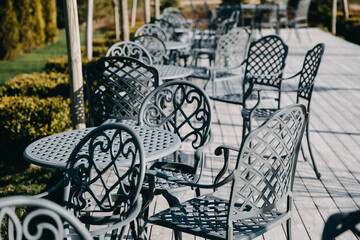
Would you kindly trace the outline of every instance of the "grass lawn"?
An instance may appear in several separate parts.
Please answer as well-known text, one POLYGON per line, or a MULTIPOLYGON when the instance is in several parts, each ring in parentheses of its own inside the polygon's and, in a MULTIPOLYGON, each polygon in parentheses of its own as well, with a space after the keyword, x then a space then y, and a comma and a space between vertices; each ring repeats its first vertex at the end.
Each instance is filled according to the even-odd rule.
MULTIPOLYGON (((2 85, 11 78, 21 73, 25 73, 42 72, 44 68, 45 64, 47 60, 54 57, 67 55, 66 42, 66 36, 65 29, 60 29, 58 36, 58 41, 53 44, 49 44, 43 48, 35 50, 30 53, 26 54, 21 54, 17 55, 16 60, 12 61, 0 61, 0 85, 2 85)), ((85 39, 85 34, 83 30, 80 34, 81 44, 84 45, 85 39)), ((101 32, 94 32, 94 38, 101 38, 104 34, 101 32)))

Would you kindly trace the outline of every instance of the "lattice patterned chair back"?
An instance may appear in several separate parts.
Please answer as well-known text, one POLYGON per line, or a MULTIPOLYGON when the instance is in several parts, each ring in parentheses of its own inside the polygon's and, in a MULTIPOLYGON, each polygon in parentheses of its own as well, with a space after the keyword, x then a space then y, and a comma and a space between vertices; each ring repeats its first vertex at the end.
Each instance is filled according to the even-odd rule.
MULTIPOLYGON (((76 146, 70 156, 65 169, 65 188, 69 190, 65 192, 64 199, 66 208, 74 210, 73 211, 83 223, 93 225, 108 225, 115 228, 117 223, 124 226, 134 219, 140 212, 142 201, 139 195, 143 182, 145 174, 145 159, 144 150, 140 139, 132 128, 127 125, 118 123, 110 123, 99 126, 86 135, 76 146)), ((103 231, 108 232, 106 228, 103 231)))
POLYGON ((161 28, 155 24, 148 23, 141 26, 137 29, 134 35, 135 37, 145 35, 152 35, 157 37, 163 41, 167 41, 169 40, 166 32, 161 28))
POLYGON ((216 50, 215 55, 215 67, 231 69, 235 69, 239 67, 243 62, 246 56, 248 46, 250 38, 249 34, 245 28, 234 28, 226 34, 220 37, 216 50))
POLYGON ((140 61, 149 65, 153 65, 151 54, 141 45, 137 43, 129 41, 122 41, 114 44, 109 48, 105 56, 107 57, 112 56, 116 56, 131 57, 139 60, 140 61))
POLYGON ((30 196, 23 196, 19 195, 0 198, 0 222, 3 223, 7 222, 7 224, 1 224, 0 227, 2 237, 6 237, 5 232, 7 235, 7 239, 32 239, 36 240, 45 239, 65 239, 67 236, 67 232, 69 227, 74 231, 73 235, 77 234, 78 239, 88 240, 93 239, 86 227, 73 215, 61 206, 46 199, 40 199, 30 196), (16 214, 20 212, 25 213, 21 217, 16 214))
POLYGON ((168 130, 177 134, 183 143, 189 142, 194 150, 204 145, 209 139, 210 129, 212 118, 212 110, 209 98, 202 88, 190 82, 180 80, 176 80, 163 84, 150 93, 144 102, 140 110, 139 120, 139 124, 154 127, 164 127, 168 130))
POLYGON ((166 47, 163 41, 157 37, 152 35, 141 35, 143 36, 138 36, 134 38, 133 37, 133 41, 141 45, 151 54, 152 58, 154 64, 163 64, 167 61, 168 57, 166 47))
POLYGON ((311 0, 299 0, 296 10, 295 15, 295 20, 296 22, 301 21, 305 21, 306 26, 307 26, 307 22, 309 9, 310 8, 311 0))
POLYGON ((138 115, 142 102, 149 93, 159 85, 159 78, 157 70, 153 67, 147 65, 133 58, 116 56, 114 57, 105 57, 95 62, 88 64, 85 69, 85 78, 89 103, 90 125, 96 126, 109 119, 126 120, 137 120, 138 115))
MULTIPOLYGON (((281 80, 285 66, 286 58, 288 54, 288 47, 279 36, 273 35, 268 35, 270 36, 265 36, 256 41, 251 43, 248 51, 245 69, 244 78, 244 92, 246 91, 245 87, 249 82, 252 88, 255 85, 260 85, 272 87, 281 90, 281 80)), ((280 108, 280 96, 281 98, 280 91, 277 100, 280 108)))
POLYGON ((314 86, 314 82, 318 71, 325 48, 325 45, 322 43, 319 44, 318 44, 312 49, 308 51, 305 57, 302 69, 300 75, 297 97, 297 102, 299 102, 301 98, 307 100, 308 104, 308 110, 309 112, 310 103, 314 86))
POLYGON ((271 218, 275 216, 267 216, 262 214, 273 209, 283 202, 286 201, 292 191, 294 177, 297 159, 303 134, 307 121, 307 115, 306 108, 302 105, 292 105, 281 110, 258 128, 247 135, 243 141, 238 158, 236 169, 234 171, 234 179, 231 192, 228 221, 229 225, 228 234, 232 236, 231 230, 232 222, 241 219, 249 218, 253 217, 254 224, 259 224, 262 218, 271 218), (254 217, 259 216, 259 218, 254 217))

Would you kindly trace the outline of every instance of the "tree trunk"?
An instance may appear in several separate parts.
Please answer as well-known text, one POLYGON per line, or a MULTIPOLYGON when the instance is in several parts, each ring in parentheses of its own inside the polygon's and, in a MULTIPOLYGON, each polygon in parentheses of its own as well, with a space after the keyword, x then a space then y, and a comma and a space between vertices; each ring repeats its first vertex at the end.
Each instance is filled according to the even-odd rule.
POLYGON ((120 38, 120 25, 119 20, 120 22, 119 11, 119 3, 118 1, 120 0, 112 0, 112 2, 114 10, 114 15, 115 29, 116 39, 119 40, 120 38))
POLYGON ((156 19, 159 18, 160 14, 160 0, 155 0, 155 17, 156 19))
POLYGON ((344 12, 345 19, 348 19, 349 17, 348 1, 349 0, 343 0, 343 4, 344 12))
POLYGON ((65 11, 65 21, 67 44, 67 48, 69 68, 70 93, 71 99, 71 107, 72 121, 73 127, 77 129, 85 127, 84 100, 83 87, 82 68, 80 43, 79 24, 78 19, 77 4, 76 0, 63 0, 64 4, 65 11))
POLYGON ((120 0, 121 2, 121 26, 122 24, 121 29, 122 37, 123 41, 129 41, 129 27, 128 10, 128 5, 127 0, 120 0))
POLYGON ((87 0, 87 10, 86 29, 86 40, 85 44, 86 54, 86 58, 90 60, 92 59, 93 51, 92 44, 93 46, 93 8, 94 0, 87 0))
POLYGON ((333 0, 332 13, 332 34, 335 35, 336 35, 336 23, 337 7, 337 0, 333 0))
POLYGON ((133 0, 132 2, 132 6, 131 21, 131 26, 133 27, 135 26, 136 18, 137 4, 137 0, 133 0))

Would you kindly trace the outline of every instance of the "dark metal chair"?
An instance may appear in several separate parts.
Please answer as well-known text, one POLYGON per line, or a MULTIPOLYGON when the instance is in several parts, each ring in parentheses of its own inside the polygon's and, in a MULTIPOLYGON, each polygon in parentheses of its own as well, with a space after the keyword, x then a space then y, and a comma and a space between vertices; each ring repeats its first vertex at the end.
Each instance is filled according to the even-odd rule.
POLYGON ((144 150, 140 139, 132 128, 126 125, 118 123, 111 123, 99 126, 86 135, 77 145, 70 155, 65 171, 64 182, 64 205, 67 209, 71 209, 80 220, 87 226, 102 226, 93 230, 92 234, 97 236, 102 240, 106 234, 112 233, 113 239, 122 239, 117 237, 123 235, 125 229, 131 222, 135 220, 141 210, 142 203, 142 199, 139 194, 142 187, 145 174, 145 159, 144 150), (98 161, 97 156, 101 156, 101 159, 107 159, 107 161, 98 161))
MULTIPOLYGON (((197 182, 200 178, 205 159, 204 148, 208 147, 212 141, 211 127, 212 117, 212 111, 210 101, 204 90, 193 83, 181 80, 174 80, 161 85, 148 95, 140 110, 139 119, 139 124, 154 127, 162 127, 177 134, 182 142, 180 150, 173 155, 154 163, 149 169, 153 171, 162 173, 172 177, 190 181, 197 182), (187 149, 194 150, 189 152, 181 151, 187 149)), ((155 189, 154 194, 158 195, 162 194, 166 199, 171 207, 179 203, 178 198, 191 188, 155 178, 155 189)))
POLYGON ((262 4, 259 4, 256 6, 252 21, 252 28, 253 30, 258 29, 260 33, 261 36, 262 34, 261 30, 264 28, 271 28, 275 29, 275 34, 279 34, 280 27, 279 10, 279 4, 275 3, 266 3, 262 4))
POLYGON ((90 126, 97 126, 107 120, 113 119, 120 121, 131 121, 136 122, 138 118, 138 114, 143 101, 148 94, 159 85, 159 76, 157 70, 153 67, 147 65, 136 59, 126 57, 116 56, 114 57, 105 57, 95 62, 87 64, 85 71, 86 88, 89 104, 90 126))
POLYGON ((330 216, 326 222, 324 227, 322 236, 322 240, 334 240, 335 238, 336 237, 349 230, 353 232, 356 236, 360 237, 360 229, 358 225, 359 225, 360 221, 360 210, 344 213, 336 213, 330 216))
MULTIPOLYGON (((242 64, 245 65, 242 85, 242 89, 237 92, 227 92, 210 97, 212 100, 239 105, 243 105, 244 98, 244 94, 250 86, 269 87, 279 91, 281 87, 281 80, 285 66, 285 62, 288 52, 288 47, 279 36, 273 35, 268 36, 265 36, 256 41, 250 43, 246 58, 242 64)), ((280 105, 280 91, 277 95, 276 99, 280 105)), ((221 91, 217 91, 218 94, 221 91)))
POLYGON ((139 60, 140 61, 149 65, 152 65, 153 63, 151 55, 143 46, 137 43, 130 41, 122 41, 114 44, 109 48, 105 56, 107 57, 112 56, 116 56, 131 57, 139 60))
POLYGON ((287 239, 291 239, 291 216, 293 184, 298 154, 307 119, 306 108, 301 104, 289 106, 281 110, 257 129, 249 133, 242 142, 238 155, 235 169, 228 176, 222 175, 227 171, 230 150, 239 151, 231 147, 221 146, 214 151, 218 155, 224 153, 225 158, 224 167, 220 172, 214 184, 196 184, 185 182, 188 186, 203 188, 216 188, 215 192, 191 199, 176 206, 165 210, 150 217, 147 222, 208 239, 252 239, 285 222, 287 229, 287 239), (220 191, 222 186, 231 183, 231 193, 221 196, 220 191))
POLYGON ((131 40, 141 45, 151 54, 152 58, 154 64, 166 64, 169 60, 170 59, 165 45, 163 41, 157 37, 152 35, 143 35, 135 37, 131 40))
MULTIPOLYGON (((292 16, 288 21, 288 27, 293 28, 298 39, 300 43, 301 41, 301 36, 300 38, 299 28, 306 28, 307 36, 311 42, 311 38, 308 29, 308 14, 311 2, 311 0, 299 0, 296 8, 295 13, 291 13, 290 16, 292 16)), ((289 31, 289 39, 291 36, 291 32, 293 31, 289 31)))
MULTIPOLYGON (((299 76, 299 80, 298 89, 294 92, 297 92, 296 103, 307 103, 307 110, 310 115, 310 106, 312 94, 314 86, 315 79, 320 65, 322 56, 324 52, 325 45, 321 43, 315 46, 315 47, 308 51, 305 57, 302 69, 297 73, 295 75, 285 79, 280 79, 280 81, 288 80, 299 76)), ((244 107, 242 111, 243 123, 243 136, 245 136, 246 130, 251 131, 251 119, 259 121, 263 121, 270 117, 279 109, 280 105, 276 108, 262 108, 258 107, 261 101, 260 91, 268 91, 265 89, 259 91, 258 101, 253 107, 249 108, 246 105, 246 97, 244 103, 244 107)), ((315 162, 312 152, 310 143, 309 130, 309 123, 307 123, 306 130, 306 135, 307 143, 314 170, 318 179, 320 179, 321 175, 318 171, 315 162)), ((279 90, 278 93, 285 92, 290 92, 287 90, 279 90)), ((249 87, 249 95, 253 89, 249 87)), ((306 159, 304 153, 303 149, 301 147, 304 158, 306 159)), ((294 90, 289 90, 293 92, 294 90)))
POLYGON ((2 237, 5 237, 7 232, 7 239, 31 239, 35 240, 46 239, 64 239, 69 237, 69 230, 71 229, 72 235, 78 237, 75 239, 89 240, 93 239, 91 234, 81 222, 81 221, 61 206, 47 199, 38 199, 34 197, 17 195, 18 196, 13 196, 0 198, 0 222, 3 223, 7 222, 7 224, 1 224, 0 227, 2 237), (23 212, 24 216, 17 216, 18 212, 23 212))

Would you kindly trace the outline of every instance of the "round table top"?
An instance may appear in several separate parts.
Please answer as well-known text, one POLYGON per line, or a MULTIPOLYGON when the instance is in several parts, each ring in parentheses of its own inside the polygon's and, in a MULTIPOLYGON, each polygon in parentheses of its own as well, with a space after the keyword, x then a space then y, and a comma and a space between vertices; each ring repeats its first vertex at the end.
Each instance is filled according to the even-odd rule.
POLYGON ((158 71, 160 80, 166 81, 167 80, 171 80, 185 78, 193 74, 193 69, 191 68, 178 66, 172 65, 155 65, 157 64, 153 65, 158 71))
MULTIPOLYGON (((51 135, 40 139, 30 144, 24 151, 24 159, 37 165, 54 168, 64 169, 71 153, 80 140, 95 128, 85 128, 83 129, 78 129, 51 135)), ((131 126, 139 136, 144 147, 145 153, 145 161, 153 161, 173 153, 180 147, 181 142, 178 136, 174 133, 157 128, 153 128, 142 126, 131 126)), ((96 161, 102 161, 99 157, 96 161)))
POLYGON ((189 43, 182 42, 178 41, 164 41, 164 44, 166 48, 166 50, 178 50, 185 49, 189 47, 190 47, 189 43))

